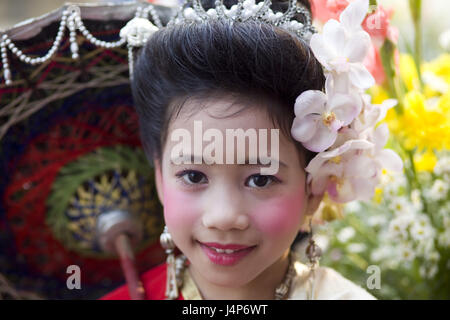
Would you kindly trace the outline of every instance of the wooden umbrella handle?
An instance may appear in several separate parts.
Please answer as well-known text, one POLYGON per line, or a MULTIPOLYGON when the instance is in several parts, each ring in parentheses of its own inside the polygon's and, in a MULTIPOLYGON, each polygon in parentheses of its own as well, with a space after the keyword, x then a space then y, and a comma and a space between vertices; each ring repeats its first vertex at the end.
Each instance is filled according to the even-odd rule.
POLYGON ((134 254, 130 242, 129 237, 124 233, 117 235, 115 242, 115 247, 120 259, 122 269, 124 273, 126 281, 128 286, 130 298, 132 300, 145 300, 145 290, 141 281, 140 280, 135 264, 134 254))

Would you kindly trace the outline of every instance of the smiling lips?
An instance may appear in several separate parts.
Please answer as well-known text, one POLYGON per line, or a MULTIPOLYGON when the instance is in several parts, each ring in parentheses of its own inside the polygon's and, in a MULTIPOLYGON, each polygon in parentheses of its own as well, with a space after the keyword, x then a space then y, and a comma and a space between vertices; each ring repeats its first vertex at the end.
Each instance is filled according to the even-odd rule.
POLYGON ((240 261, 244 257, 252 251, 256 246, 249 246, 245 245, 233 244, 224 245, 217 243, 204 243, 198 242, 208 258, 214 263, 216 264, 228 266, 233 265, 240 261))

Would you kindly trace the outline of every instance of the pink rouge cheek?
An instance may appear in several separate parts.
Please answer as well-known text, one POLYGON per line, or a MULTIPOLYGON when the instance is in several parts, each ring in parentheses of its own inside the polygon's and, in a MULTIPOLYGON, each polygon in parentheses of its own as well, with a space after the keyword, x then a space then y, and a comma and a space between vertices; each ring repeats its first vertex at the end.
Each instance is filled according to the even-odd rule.
POLYGON ((196 220, 199 213, 199 209, 197 207, 197 202, 194 196, 188 192, 184 192, 173 187, 164 185, 163 187, 164 217, 167 225, 175 229, 183 228, 184 229, 188 228, 194 224, 196 220))
POLYGON ((287 195, 271 198, 262 202, 253 209, 252 216, 253 220, 259 230, 266 234, 271 235, 278 236, 290 230, 298 227, 300 223, 302 209, 305 201, 304 189, 301 186, 300 190, 287 195))

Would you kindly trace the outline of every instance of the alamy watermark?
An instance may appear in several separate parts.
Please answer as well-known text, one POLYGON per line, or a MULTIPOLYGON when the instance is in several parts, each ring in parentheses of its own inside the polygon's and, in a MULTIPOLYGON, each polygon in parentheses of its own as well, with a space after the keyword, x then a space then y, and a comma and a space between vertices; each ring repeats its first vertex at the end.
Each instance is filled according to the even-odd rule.
POLYGON ((381 289, 381 270, 379 266, 377 265, 369 265, 366 270, 366 273, 371 274, 367 279, 366 284, 368 289, 381 289))
POLYGON ((67 267, 66 272, 66 273, 71 275, 66 279, 66 285, 69 290, 77 289, 81 289, 81 270, 79 266, 77 265, 71 265, 67 267))
POLYGON ((225 137, 220 129, 210 128, 203 132, 203 128, 202 121, 194 121, 194 132, 192 138, 190 130, 182 128, 178 128, 172 131, 171 136, 171 142, 178 142, 172 148, 170 157, 172 162, 177 165, 184 164, 202 164, 203 160, 207 164, 224 164, 223 149, 225 142, 225 164, 235 164, 235 148, 236 150, 236 164, 246 164, 246 139, 248 139, 248 163, 252 164, 271 165, 267 167, 261 167, 260 171, 262 175, 272 175, 277 173, 279 168, 279 129, 258 129, 250 128, 245 131, 241 128, 225 130, 225 137), (270 131, 270 154, 268 154, 268 131, 270 131), (203 142, 209 143, 203 148, 203 142))
POLYGON ((382 29, 383 25, 382 26, 383 19, 385 20, 387 19, 383 16, 387 13, 382 10, 378 10, 378 6, 376 5, 370 5, 369 8, 369 13, 371 13, 367 16, 366 25, 367 29, 372 30, 378 30, 382 29))

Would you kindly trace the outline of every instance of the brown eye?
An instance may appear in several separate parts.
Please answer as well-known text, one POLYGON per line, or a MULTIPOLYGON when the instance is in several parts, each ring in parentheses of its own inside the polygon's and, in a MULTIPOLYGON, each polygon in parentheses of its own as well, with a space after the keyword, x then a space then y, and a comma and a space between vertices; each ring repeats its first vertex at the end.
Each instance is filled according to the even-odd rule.
POLYGON ((192 170, 187 170, 189 171, 184 171, 179 174, 177 174, 178 177, 182 179, 184 183, 189 184, 198 184, 207 182, 206 176, 202 173, 198 171, 192 170))
POLYGON ((262 175, 257 174, 250 176, 249 179, 248 178, 246 185, 251 186, 249 187, 263 188, 269 185, 273 182, 277 180, 276 179, 274 176, 266 175, 262 175))

